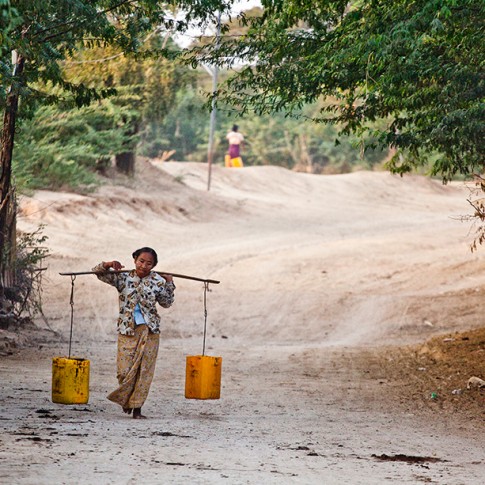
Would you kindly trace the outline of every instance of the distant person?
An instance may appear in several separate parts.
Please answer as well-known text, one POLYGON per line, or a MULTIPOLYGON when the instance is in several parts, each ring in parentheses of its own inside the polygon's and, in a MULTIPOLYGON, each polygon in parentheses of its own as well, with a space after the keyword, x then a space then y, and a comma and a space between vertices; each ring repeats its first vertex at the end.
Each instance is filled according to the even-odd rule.
POLYGON ((135 270, 118 273, 109 270, 119 271, 124 267, 119 261, 102 262, 93 268, 100 280, 115 287, 119 294, 119 313, 117 325, 118 335, 117 372, 119 387, 109 395, 108 399, 120 405, 125 413, 132 414, 134 419, 146 418, 141 414, 141 409, 148 395, 154 373, 159 346, 160 332, 160 319, 156 307, 156 303, 167 309, 173 304, 175 286, 171 275, 165 274, 161 275, 152 271, 158 261, 157 253, 151 248, 144 247, 133 252, 135 270))
POLYGON ((225 158, 225 167, 234 167, 238 168, 243 167, 242 159, 240 155, 240 151, 242 143, 244 139, 243 135, 238 131, 238 125, 233 125, 232 130, 226 135, 229 145, 229 149, 227 154, 225 158))

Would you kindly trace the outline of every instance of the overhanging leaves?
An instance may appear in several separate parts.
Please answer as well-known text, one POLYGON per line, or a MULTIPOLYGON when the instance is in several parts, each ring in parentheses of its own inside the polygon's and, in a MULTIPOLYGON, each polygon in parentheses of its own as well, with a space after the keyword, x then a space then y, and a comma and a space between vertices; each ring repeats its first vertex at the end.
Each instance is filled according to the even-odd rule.
POLYGON ((449 180, 458 173, 468 175, 483 164, 484 159, 484 100, 485 84, 483 51, 485 2, 446 0, 387 1, 363 0, 352 2, 277 0, 262 2, 266 9, 262 17, 248 21, 250 27, 247 34, 238 38, 225 38, 217 49, 214 45, 193 51, 193 59, 236 68, 235 73, 217 93, 219 100, 234 107, 242 114, 250 112, 267 113, 283 110, 294 112, 304 104, 325 98, 327 102, 318 119, 343 125, 343 133, 371 134, 381 145, 395 147, 402 155, 389 165, 392 170, 399 172, 411 170, 432 160, 431 172, 449 180), (369 123, 379 119, 389 119, 387 129, 370 133, 369 123), (236 69, 238 63, 245 66, 236 69))

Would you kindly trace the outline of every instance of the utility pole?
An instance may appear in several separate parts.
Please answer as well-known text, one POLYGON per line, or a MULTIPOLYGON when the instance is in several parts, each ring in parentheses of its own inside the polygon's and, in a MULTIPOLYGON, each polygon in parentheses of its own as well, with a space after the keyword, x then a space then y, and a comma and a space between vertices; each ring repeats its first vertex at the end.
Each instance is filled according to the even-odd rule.
MULTIPOLYGON (((212 88, 212 107, 210 119, 210 127, 208 149, 208 173, 207 190, 210 191, 211 180, 212 164, 213 160, 214 144, 214 135, 216 120, 216 98, 218 79, 218 67, 216 64, 211 70, 213 83, 212 88)), ((217 20, 216 43, 216 50, 219 46, 221 26, 221 14, 219 10, 217 20)))

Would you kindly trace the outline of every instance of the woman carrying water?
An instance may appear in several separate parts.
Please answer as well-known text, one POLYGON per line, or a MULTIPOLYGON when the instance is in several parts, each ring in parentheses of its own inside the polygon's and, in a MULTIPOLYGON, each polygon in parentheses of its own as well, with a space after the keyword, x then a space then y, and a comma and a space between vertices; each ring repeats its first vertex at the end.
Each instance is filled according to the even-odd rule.
POLYGON ((152 271, 158 261, 157 253, 151 248, 143 247, 133 253, 135 270, 118 273, 109 270, 119 271, 124 267, 119 261, 102 262, 92 269, 97 273, 98 279, 115 287, 119 294, 119 314, 117 326, 118 333, 117 372, 119 387, 109 395, 108 399, 120 405, 127 414, 133 413, 133 418, 137 419, 146 418, 141 413, 141 409, 147 397, 154 374, 159 345, 160 331, 160 317, 156 308, 156 303, 167 309, 173 304, 175 286, 171 276, 167 274, 161 275, 152 271))

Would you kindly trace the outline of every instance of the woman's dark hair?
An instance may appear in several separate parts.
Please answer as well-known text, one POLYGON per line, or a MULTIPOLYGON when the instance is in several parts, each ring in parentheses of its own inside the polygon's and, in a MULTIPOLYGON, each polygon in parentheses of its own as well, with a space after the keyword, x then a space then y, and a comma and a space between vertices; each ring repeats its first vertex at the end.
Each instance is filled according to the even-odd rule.
POLYGON ((148 253, 152 255, 154 260, 154 266, 156 266, 158 262, 158 258, 157 254, 155 250, 149 247, 143 247, 133 252, 132 256, 135 260, 143 253, 148 253))
POLYGON ((239 125, 234 124, 232 128, 232 131, 237 132, 239 127, 237 126, 239 125))

